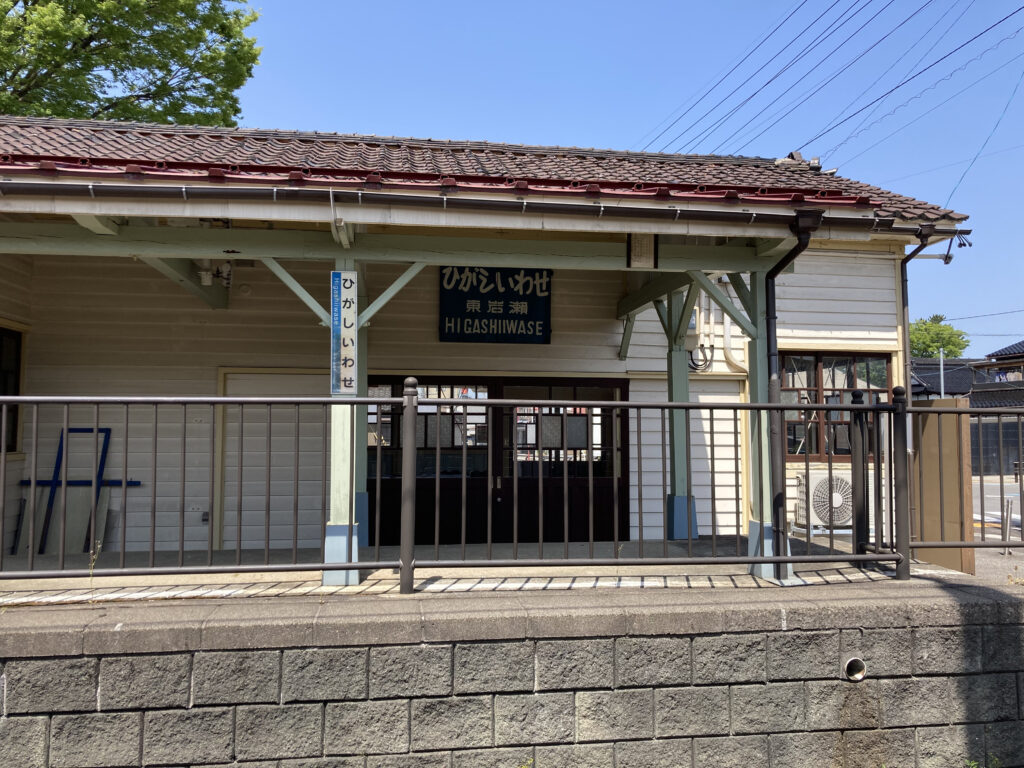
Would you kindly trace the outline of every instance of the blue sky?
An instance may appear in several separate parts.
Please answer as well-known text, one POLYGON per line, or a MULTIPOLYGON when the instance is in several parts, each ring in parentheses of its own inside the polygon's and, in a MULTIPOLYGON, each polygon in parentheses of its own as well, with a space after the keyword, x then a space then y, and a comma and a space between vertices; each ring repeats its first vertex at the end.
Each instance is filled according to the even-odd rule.
MULTIPOLYGON (((954 50, 1019 8, 1017 0, 723 0, 716 2, 619 1, 421 2, 358 3, 345 0, 253 0, 262 17, 252 28, 264 50, 259 67, 242 92, 243 126, 626 149, 779 156, 799 148, 805 157, 821 156, 826 169, 838 166, 840 174, 942 205, 970 214, 973 248, 954 248, 951 266, 931 259, 911 264, 911 317, 941 313, 951 318, 1024 309, 1021 233, 1022 202, 1014 184, 1024 167, 1024 85, 1010 98, 1024 74, 1024 9, 958 51, 954 50), (948 54, 887 97, 816 139, 823 131, 948 54), (957 182, 985 141, 987 145, 962 182, 957 182)), ((968 354, 980 356, 1024 337, 1023 312, 954 322, 973 336, 968 354)))

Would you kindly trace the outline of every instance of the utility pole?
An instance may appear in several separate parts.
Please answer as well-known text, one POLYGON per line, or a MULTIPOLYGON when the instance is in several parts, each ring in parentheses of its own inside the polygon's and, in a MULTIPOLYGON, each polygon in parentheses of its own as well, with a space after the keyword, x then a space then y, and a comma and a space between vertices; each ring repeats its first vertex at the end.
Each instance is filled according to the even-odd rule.
POLYGON ((945 399, 944 365, 944 348, 939 348, 939 362, 940 384, 940 399, 945 399))

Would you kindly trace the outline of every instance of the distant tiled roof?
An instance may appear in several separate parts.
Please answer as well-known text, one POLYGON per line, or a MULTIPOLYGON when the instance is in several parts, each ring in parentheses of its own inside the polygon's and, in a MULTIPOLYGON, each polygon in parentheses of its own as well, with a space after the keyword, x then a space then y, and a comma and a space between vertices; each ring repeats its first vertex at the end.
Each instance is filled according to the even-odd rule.
POLYGON ((1017 384, 1019 386, 995 390, 977 390, 970 394, 970 407, 983 408, 1019 408, 1024 407, 1024 385, 1017 384))
POLYGON ((1010 345, 990 353, 986 356, 992 358, 1009 357, 1024 356, 1024 340, 1022 340, 1010 345))
MULTIPOLYGON (((972 359, 946 359, 943 364, 944 388, 940 383, 940 367, 938 358, 912 358, 912 373, 915 380, 912 390, 915 394, 930 392, 937 393, 944 390, 949 396, 969 394, 972 390, 976 381, 975 371, 970 364, 980 361, 972 359)), ((978 379, 984 379, 985 373, 977 370, 978 379)))
POLYGON ((468 189, 530 193, 620 196, 778 204, 788 206, 822 205, 873 208, 879 216, 922 221, 962 221, 966 215, 850 179, 827 174, 797 155, 779 160, 748 157, 643 153, 607 150, 272 130, 255 130, 0 116, 0 174, 55 172, 62 176, 115 177, 127 175, 180 180, 193 178, 299 184, 354 184, 393 187, 468 189))

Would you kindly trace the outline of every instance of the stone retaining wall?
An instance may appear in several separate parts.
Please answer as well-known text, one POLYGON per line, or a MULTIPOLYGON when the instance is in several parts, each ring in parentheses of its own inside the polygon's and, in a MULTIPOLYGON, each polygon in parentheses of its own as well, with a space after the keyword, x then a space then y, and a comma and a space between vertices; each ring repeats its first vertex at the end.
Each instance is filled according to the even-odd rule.
MULTIPOLYGON (((343 633, 331 644, 289 643, 281 626, 267 634, 275 648, 210 649, 165 625, 167 652, 155 652, 162 634, 154 628, 131 654, 123 623, 93 635, 92 646, 110 645, 110 654, 81 645, 81 652, 36 657, 25 647, 3 664, 3 717, 0 721, 0 764, 7 768, 87 768, 103 766, 228 765, 283 768, 585 768, 871 767, 957 768, 995 756, 1003 768, 1024 764, 1024 628, 1003 607, 993 623, 955 625, 642 634, 544 637, 544 621, 535 617, 531 637, 461 640, 457 629, 451 642, 388 643, 386 630, 379 641, 348 645, 343 633), (852 655, 867 661, 867 679, 856 684, 843 678, 842 663, 852 655)), ((572 616, 562 611, 549 623, 562 626, 572 616)), ((221 626, 207 635, 228 646, 221 626)))

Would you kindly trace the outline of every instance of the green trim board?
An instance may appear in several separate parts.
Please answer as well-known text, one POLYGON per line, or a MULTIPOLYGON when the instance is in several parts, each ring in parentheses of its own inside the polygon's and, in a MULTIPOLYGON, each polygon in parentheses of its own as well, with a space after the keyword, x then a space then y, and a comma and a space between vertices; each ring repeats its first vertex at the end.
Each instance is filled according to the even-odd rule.
POLYGON ((689 273, 696 284, 733 320, 741 327, 748 336, 754 337, 757 333, 754 323, 744 313, 740 311, 724 293, 702 272, 695 271, 689 273))
MULTIPOLYGON (((530 268, 627 271, 625 243, 461 237, 360 234, 350 249, 343 249, 328 232, 269 229, 121 226, 117 237, 96 235, 75 224, 37 224, 1 223, 0 228, 0 253, 178 259, 224 259, 226 252, 234 258, 262 260, 271 259, 333 262, 339 251, 357 260, 451 266, 501 266, 530 268)), ((703 269, 741 272, 771 267, 772 259, 758 256, 752 246, 660 244, 659 265, 661 273, 703 269)))
POLYGON ((682 289, 690 285, 694 281, 688 273, 661 275, 654 273, 654 277, 644 285, 628 294, 618 301, 616 314, 618 319, 624 319, 645 309, 655 301, 682 289))

